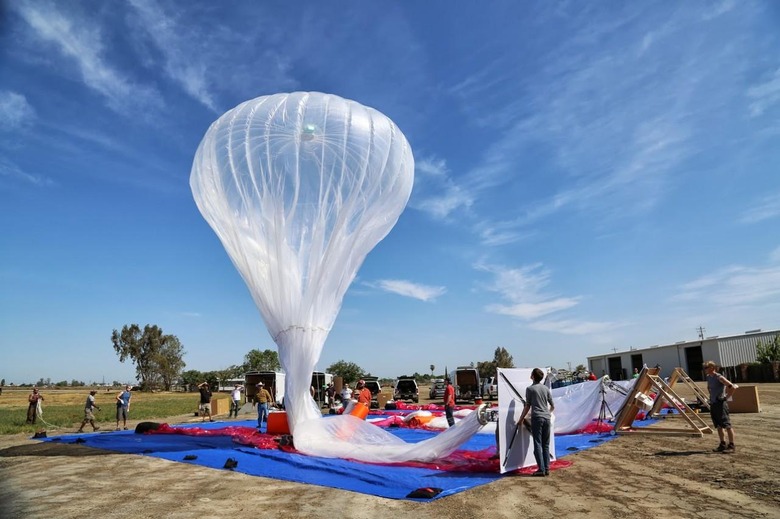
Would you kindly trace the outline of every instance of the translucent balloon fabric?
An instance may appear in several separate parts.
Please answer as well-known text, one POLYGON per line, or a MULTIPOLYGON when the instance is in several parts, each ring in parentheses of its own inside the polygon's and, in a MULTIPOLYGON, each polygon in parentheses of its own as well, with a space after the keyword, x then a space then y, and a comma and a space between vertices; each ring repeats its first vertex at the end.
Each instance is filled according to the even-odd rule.
POLYGON ((552 393, 555 404, 555 413, 556 417, 554 430, 554 434, 570 434, 584 432, 598 419, 601 412, 602 400, 607 407, 605 415, 606 420, 613 418, 613 413, 617 413, 626 397, 626 393, 634 382, 633 380, 608 383, 603 379, 595 381, 589 381, 553 389, 552 393))
MULTIPOLYGON (((285 372, 285 405, 297 448, 316 455, 323 446, 322 425, 302 427, 309 421, 322 422, 321 414, 309 393, 311 376, 346 292, 368 252, 389 233, 407 203, 413 186, 414 161, 411 149, 404 135, 390 119, 372 108, 332 95, 307 91, 258 97, 228 111, 210 126, 195 155, 189 183, 198 208, 217 235, 246 283, 279 352, 281 365, 285 372)), ((328 441, 343 441, 342 437, 368 438, 374 433, 356 434, 348 417, 327 420, 345 424, 349 434, 334 432, 328 441)), ((357 428, 373 427, 364 423, 357 428)))

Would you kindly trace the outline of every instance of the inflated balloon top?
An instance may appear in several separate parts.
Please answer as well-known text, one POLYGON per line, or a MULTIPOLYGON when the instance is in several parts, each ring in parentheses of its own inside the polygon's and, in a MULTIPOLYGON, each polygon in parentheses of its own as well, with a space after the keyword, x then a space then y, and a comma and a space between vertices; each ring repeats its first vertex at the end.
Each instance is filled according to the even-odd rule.
POLYGON ((285 374, 285 409, 297 450, 308 454, 386 463, 408 460, 433 460, 449 454, 483 426, 477 413, 432 439, 408 444, 380 428, 348 414, 324 419, 309 392, 312 374, 345 293, 368 252, 390 231, 407 203, 413 184, 414 161, 408 141, 392 121, 378 111, 333 95, 301 92, 260 97, 231 109, 210 126, 195 155, 190 182, 196 204, 217 235, 245 281, 276 344, 285 374))
MULTIPOLYGON (((279 347, 280 360, 288 376, 286 399, 296 399, 300 385, 308 396, 309 379, 346 292, 368 252, 389 233, 409 199, 413 183, 414 161, 410 145, 395 123, 376 110, 337 96, 310 91, 260 97, 243 103, 224 114, 209 127, 195 155, 190 181, 196 204, 221 241, 247 285, 273 339, 279 347)), ((294 419, 311 415, 307 401, 304 409, 288 409, 294 419)), ((305 401, 303 393, 295 404, 305 401)))

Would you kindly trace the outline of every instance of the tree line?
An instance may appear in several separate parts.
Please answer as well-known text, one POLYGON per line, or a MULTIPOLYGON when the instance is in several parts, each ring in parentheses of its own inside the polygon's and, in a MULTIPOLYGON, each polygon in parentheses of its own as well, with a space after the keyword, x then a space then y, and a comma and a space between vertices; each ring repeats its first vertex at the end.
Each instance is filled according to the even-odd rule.
MULTIPOLYGON (((245 355, 242 363, 229 366, 223 369, 210 371, 184 370, 186 366, 184 359, 185 351, 177 336, 167 334, 157 325, 147 325, 142 329, 136 323, 122 327, 121 331, 113 330, 111 340, 120 362, 130 361, 135 365, 137 378, 142 390, 160 389, 169 391, 176 387, 180 387, 187 391, 192 391, 201 383, 205 381, 215 388, 231 380, 243 378, 244 374, 250 371, 275 371, 281 368, 277 351, 270 349, 252 349, 245 355)), ((514 368, 513 358, 504 347, 495 348, 493 359, 470 364, 479 372, 481 378, 496 376, 496 368, 514 368)), ((372 375, 352 361, 339 360, 327 367, 325 371, 341 378, 352 385, 360 379, 372 375)), ((411 377, 422 383, 427 383, 434 378, 435 365, 431 364, 429 374, 414 373, 411 377)), ((447 367, 444 373, 439 379, 447 375, 447 367)))

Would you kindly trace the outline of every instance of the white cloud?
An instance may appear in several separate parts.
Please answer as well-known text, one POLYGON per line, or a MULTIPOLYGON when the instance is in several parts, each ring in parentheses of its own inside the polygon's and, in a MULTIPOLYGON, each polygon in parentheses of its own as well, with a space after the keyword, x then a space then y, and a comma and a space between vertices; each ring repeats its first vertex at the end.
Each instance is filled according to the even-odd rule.
POLYGON ((750 113, 752 117, 760 116, 770 107, 780 101, 780 69, 779 67, 769 79, 748 89, 747 95, 751 100, 749 107, 750 113))
POLYGON ((606 322, 574 321, 576 320, 546 320, 529 323, 529 328, 540 331, 553 332, 569 335, 584 335, 603 334, 625 325, 620 323, 606 322))
POLYGON ((445 220, 453 213, 461 209, 467 210, 473 203, 473 196, 461 186, 456 184, 451 177, 445 160, 437 158, 427 158, 416 162, 415 186, 410 206, 426 213, 436 219, 445 220))
MULTIPOLYGON (((699 302, 706 304, 723 307, 731 307, 743 305, 758 305, 776 302, 780 296, 780 264, 771 264, 765 267, 745 266, 731 266, 720 269, 683 285, 678 294, 674 296, 673 300, 684 302, 699 302)), ((772 252, 773 259, 778 250, 772 252)))
POLYGON ((488 312, 517 317, 527 320, 534 319, 555 312, 574 307, 580 302, 578 297, 558 297, 544 292, 545 287, 550 283, 550 271, 538 263, 517 268, 507 268, 483 264, 477 264, 475 269, 492 273, 495 279, 485 287, 490 291, 500 294, 503 299, 507 300, 511 304, 492 304, 485 307, 488 312))
POLYGON ((388 292, 427 302, 432 301, 446 293, 446 287, 437 286, 431 286, 419 284, 404 280, 379 280, 373 283, 365 283, 366 285, 375 287, 388 292))
POLYGON ((0 158, 0 180, 4 179, 8 179, 40 187, 47 187, 54 186, 55 182, 51 178, 41 175, 29 173, 24 171, 15 164, 1 157, 0 158))
POLYGON ((30 120, 35 118, 35 111, 29 103, 24 95, 9 91, 0 91, 0 121, 4 121, 0 128, 3 131, 14 131, 29 124, 30 120))
POLYGON ((487 312, 514 317, 523 320, 528 328, 540 331, 555 332, 565 334, 584 335, 602 333, 622 325, 618 323, 585 321, 573 319, 539 319, 543 317, 573 308, 580 303, 581 297, 561 297, 544 291, 550 282, 550 271, 539 264, 529 265, 514 269, 482 264, 478 264, 474 268, 494 274, 494 280, 486 286, 487 290, 498 293, 508 304, 501 303, 489 304, 484 308, 487 312))
MULTIPOLYGON (((745 70, 744 54, 750 51, 753 40, 741 39, 728 46, 717 45, 711 25, 723 23, 742 28, 759 16, 748 6, 733 15, 718 16, 731 10, 734 4, 725 2, 713 9, 707 21, 702 19, 702 9, 676 9, 671 17, 660 17, 636 7, 605 10, 591 9, 572 16, 578 31, 558 40, 558 46, 551 49, 538 69, 525 71, 513 81, 507 80, 507 70, 513 70, 508 58, 500 54, 469 78, 449 90, 472 120, 489 129, 499 129, 502 136, 486 149, 481 162, 460 185, 491 187, 514 181, 522 175, 530 189, 518 196, 516 228, 526 227, 566 210, 616 222, 646 213, 660 203, 679 180, 674 175, 693 174, 677 170, 689 157, 715 146, 708 137, 712 118, 738 116, 725 112, 745 90, 734 70, 745 70), (481 89, 481 82, 496 75, 497 70, 503 71, 504 84, 489 84, 490 97, 481 89), (537 186, 554 186, 551 192, 533 188, 537 186), (550 163, 536 167, 537 156, 550 163), (502 102, 495 102, 502 92, 502 102)), ((473 211, 480 211, 478 191, 471 189, 475 199, 473 211)), ((774 92, 774 84, 761 90, 774 92)))
POLYGON ((488 312, 515 317, 527 320, 535 319, 545 315, 563 310, 576 306, 580 300, 576 298, 557 298, 535 303, 519 303, 511 305, 492 304, 485 307, 488 312))
POLYGON ((169 77, 179 84, 189 95, 213 111, 217 110, 213 96, 209 89, 208 66, 204 59, 204 53, 191 52, 195 49, 201 50, 203 42, 197 39, 201 37, 196 34, 194 40, 192 32, 178 23, 176 19, 167 15, 157 2, 151 2, 144 0, 130 0, 140 19, 139 28, 147 33, 154 43, 156 48, 162 55, 165 62, 164 68, 169 77))
POLYGON ((780 263, 780 246, 777 247, 777 248, 773 250, 770 254, 770 260, 771 262, 780 263))
POLYGON ((85 84, 106 98, 109 106, 116 111, 123 111, 129 106, 149 107, 161 105, 157 91, 147 86, 136 84, 108 64, 104 58, 105 50, 105 42, 99 26, 92 20, 72 18, 57 9, 57 4, 42 2, 21 2, 11 4, 35 32, 36 37, 55 46, 63 56, 76 65, 85 84))
POLYGON ((741 216, 739 220, 743 223, 757 223, 772 218, 780 216, 780 192, 773 194, 764 196, 759 200, 752 203, 750 208, 745 211, 741 216))

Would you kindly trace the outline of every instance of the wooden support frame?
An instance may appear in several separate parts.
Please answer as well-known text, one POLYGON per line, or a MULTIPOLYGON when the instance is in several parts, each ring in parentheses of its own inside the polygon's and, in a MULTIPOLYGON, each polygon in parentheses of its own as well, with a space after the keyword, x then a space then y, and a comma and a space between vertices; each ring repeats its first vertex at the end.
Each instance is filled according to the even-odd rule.
POLYGON ((615 433, 620 434, 634 433, 639 434, 662 435, 675 435, 701 437, 705 434, 712 434, 712 429, 704 423, 700 416, 691 409, 684 401, 659 375, 661 368, 649 368, 645 367, 640 373, 625 400, 615 419, 615 433), (641 408, 637 401, 641 399, 647 400, 651 392, 656 392, 656 400, 666 401, 677 408, 688 427, 656 427, 634 428, 632 425, 637 414, 641 408))
MULTIPOLYGON (((694 394, 700 405, 709 411, 710 408, 708 395, 697 385, 681 367, 674 368, 667 384, 672 390, 678 381, 683 382, 694 394)), ((661 409, 664 403, 663 399, 657 398, 648 414, 650 417, 660 415, 661 409)), ((674 401, 672 404, 675 408, 679 407, 674 401)), ((672 416, 679 416, 674 414, 672 416)))

